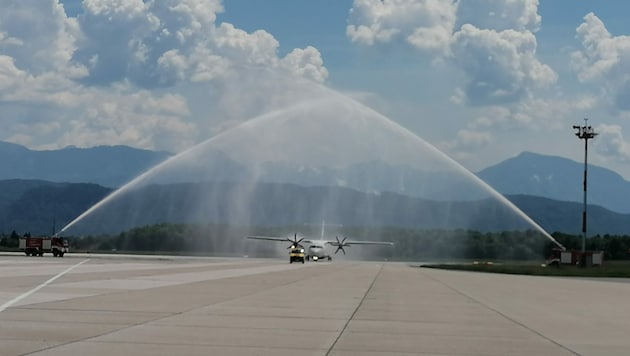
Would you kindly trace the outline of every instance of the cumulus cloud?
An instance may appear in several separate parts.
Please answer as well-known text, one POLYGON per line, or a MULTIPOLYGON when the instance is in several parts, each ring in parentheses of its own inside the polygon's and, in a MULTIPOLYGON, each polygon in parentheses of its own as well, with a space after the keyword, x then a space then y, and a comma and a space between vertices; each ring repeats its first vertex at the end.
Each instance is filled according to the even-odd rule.
POLYGON ((57 148, 69 145, 88 147, 99 145, 124 144, 132 146, 149 148, 164 147, 177 151, 189 147, 197 138, 198 133, 194 124, 189 121, 190 112, 185 98, 174 94, 158 94, 143 90, 137 90, 128 85, 120 84, 107 89, 76 86, 60 91, 33 91, 34 85, 25 85, 0 107, 0 115, 8 120, 2 122, 3 128, 3 140, 20 143, 30 147, 42 149, 57 148))
POLYGON ((304 49, 295 49, 280 61, 280 67, 297 76, 307 78, 319 83, 324 82, 328 75, 328 71, 323 65, 323 60, 318 50, 311 46, 309 46, 304 49))
POLYGON ((458 3, 457 17, 458 31, 454 33, 451 41, 452 61, 466 73, 467 82, 464 88, 464 102, 473 105, 488 105, 518 103, 531 97, 534 90, 547 87, 557 81, 557 75, 551 67, 540 62, 536 56, 537 41, 534 33, 540 28, 541 18, 537 12, 538 0, 487 0, 483 1, 463 0, 458 3))
POLYGON ((580 114, 593 108, 597 105, 597 101, 592 97, 585 96, 572 99, 556 99, 532 98, 521 102, 513 106, 490 106, 483 109, 483 113, 467 124, 470 129, 488 128, 492 127, 501 130, 507 130, 513 128, 515 123, 518 127, 526 128, 532 130, 552 130, 556 129, 561 130, 566 128, 566 122, 576 117, 580 117, 580 114))
POLYGON ((483 105, 516 102, 528 95, 530 90, 547 86, 557 81, 557 76, 551 68, 539 62, 535 56, 536 40, 532 32, 522 32, 511 30, 506 30, 498 32, 494 30, 482 30, 470 25, 464 25, 453 37, 453 61, 466 72, 469 80, 465 88, 466 97, 470 103, 483 105))
POLYGON ((593 109, 598 105, 597 99, 591 96, 580 96, 572 99, 551 99, 536 97, 519 103, 513 110, 513 121, 520 123, 522 126, 532 129, 563 129, 567 122, 572 122, 576 117, 580 118, 583 113, 593 109))
POLYGON ((137 147, 153 147, 156 142, 161 142, 164 146, 180 150, 191 146, 194 142, 196 129, 194 124, 185 119, 189 114, 185 98, 174 94, 157 95, 145 90, 138 91, 124 86, 118 86, 106 93, 96 90, 91 90, 87 93, 83 93, 83 102, 91 102, 90 107, 83 111, 81 119, 75 119, 69 131, 57 132, 63 142, 72 142, 77 146, 110 145, 113 141, 137 147))
POLYGON ((0 13, 0 54, 8 56, 14 59, 17 67, 34 75, 54 71, 69 77, 76 78, 86 74, 85 69, 69 61, 75 48, 75 41, 79 31, 76 19, 67 18, 62 6, 55 0, 26 0, 22 1, 8 0, 3 2, 3 9, 0 13))
POLYGON ((402 37, 413 47, 424 50, 430 49, 442 59, 446 59, 464 72, 468 82, 461 88, 457 88, 451 101, 473 105, 489 105, 513 103, 528 98, 535 89, 546 87, 556 82, 557 74, 548 66, 540 62, 536 57, 537 42, 534 33, 540 27, 541 19, 537 12, 538 0, 473 0, 447 1, 417 0, 355 0, 350 16, 347 34, 352 41, 368 45, 389 42, 402 37))
POLYGON ((26 78, 27 74, 19 69, 15 65, 15 59, 11 57, 4 55, 0 55, 0 98, 5 98, 12 90, 8 89, 15 89, 18 83, 22 82, 26 78))
POLYGON ((3 135, 0 139, 24 144, 37 148, 71 145, 90 146, 97 144, 126 144, 138 147, 178 151, 210 136, 227 116, 229 109, 219 107, 225 103, 234 103, 238 97, 240 121, 273 106, 279 96, 296 88, 281 87, 279 80, 267 91, 255 92, 234 82, 268 69, 278 76, 295 76, 322 83, 329 76, 319 52, 315 47, 296 48, 283 57, 278 56, 279 43, 270 33, 261 30, 250 33, 228 23, 217 23, 217 15, 225 10, 220 0, 83 0, 81 13, 75 17, 68 17, 60 0, 2 0, 3 9, 0 13, 0 94, 3 135), (234 88, 223 92, 226 87, 234 88))
POLYGON ((296 49, 284 59, 277 57, 279 43, 271 34, 262 30, 249 33, 228 23, 216 23, 217 14, 225 11, 219 0, 152 0, 148 1, 86 0, 84 4, 85 12, 77 17, 82 33, 79 49, 73 57, 91 70, 85 82, 92 84, 108 84, 125 79, 145 88, 171 86, 182 81, 210 81, 223 78, 233 70, 240 70, 244 65, 288 69, 294 74, 309 74, 313 80, 324 81, 327 73, 317 50, 312 47, 305 49, 296 49), (282 64, 291 62, 294 66, 287 66, 282 64))
POLYGON ((467 160, 474 156, 477 151, 492 144, 494 141, 494 135, 488 130, 484 130, 465 128, 457 131, 454 139, 449 141, 445 141, 438 144, 441 150, 448 153, 452 158, 459 160, 467 160))
POLYGON ((622 128, 618 125, 605 125, 605 124, 597 127, 595 131, 599 134, 598 138, 595 142, 595 147, 596 151, 599 155, 612 160, 624 162, 630 161, 630 142, 625 140, 622 132, 622 128))
POLYGON ((456 6, 453 1, 425 0, 355 0, 350 12, 349 23, 346 30, 347 36, 354 42, 367 45, 372 45, 401 39, 420 49, 431 50, 443 49, 447 46, 455 21, 455 12, 456 6))
POLYGON ((468 24, 481 29, 493 29, 497 31, 511 30, 536 32, 539 28, 541 23, 541 16, 537 13, 538 7, 538 0, 462 0, 458 1, 456 28, 460 28, 463 24, 468 24))
POLYGON ((489 132, 475 131, 474 130, 462 129, 457 132, 457 137, 458 149, 463 150, 467 148, 477 148, 481 146, 486 146, 492 142, 492 137, 489 132))
POLYGON ((605 90, 604 94, 618 110, 630 111, 630 36, 612 36, 603 23, 595 14, 589 13, 584 17, 584 21, 576 30, 578 39, 582 42, 583 49, 572 53, 572 67, 577 73, 579 79, 583 82, 594 82, 601 83, 605 90))
POLYGON ((466 126, 458 131, 453 139, 440 143, 440 147, 454 157, 461 159, 470 158, 472 154, 494 143, 496 135, 508 135, 513 132, 515 127, 529 130, 533 132, 543 130, 547 132, 551 130, 565 131, 570 127, 567 122, 581 115, 585 111, 592 109, 598 104, 594 97, 584 96, 569 100, 557 99, 529 98, 513 106, 489 106, 481 108, 479 113, 467 122, 466 126))

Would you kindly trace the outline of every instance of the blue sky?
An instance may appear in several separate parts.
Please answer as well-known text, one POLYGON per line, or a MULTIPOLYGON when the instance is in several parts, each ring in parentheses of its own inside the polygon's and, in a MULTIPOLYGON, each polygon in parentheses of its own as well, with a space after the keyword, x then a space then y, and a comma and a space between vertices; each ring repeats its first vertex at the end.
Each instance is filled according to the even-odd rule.
POLYGON ((530 0, 395 0, 273 0, 165 0, 161 1, 119 0, 0 0, 3 10, 0 17, 0 139, 36 149, 122 144, 141 148, 180 151, 294 97, 287 94, 291 89, 257 82, 254 75, 235 74, 235 68, 252 67, 269 68, 321 83, 365 103, 429 142, 474 172, 527 150, 582 161, 583 145, 574 135, 571 125, 582 124, 585 116, 600 134, 592 143, 588 161, 630 177, 630 26, 627 20, 630 3, 619 1, 530 0), (251 100, 235 103, 245 92, 251 100))

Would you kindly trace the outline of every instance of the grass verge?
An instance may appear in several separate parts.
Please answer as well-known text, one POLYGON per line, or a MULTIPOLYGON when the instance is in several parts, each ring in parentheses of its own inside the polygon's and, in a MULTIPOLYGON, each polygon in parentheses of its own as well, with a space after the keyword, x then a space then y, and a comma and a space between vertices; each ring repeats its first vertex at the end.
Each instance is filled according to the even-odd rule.
POLYGON ((582 267, 571 265, 547 266, 541 264, 527 263, 471 263, 449 264, 426 264, 419 266, 425 268, 432 268, 450 270, 468 271, 525 275, 550 276, 589 277, 606 278, 630 278, 630 262, 626 261, 607 261, 602 266, 582 267))

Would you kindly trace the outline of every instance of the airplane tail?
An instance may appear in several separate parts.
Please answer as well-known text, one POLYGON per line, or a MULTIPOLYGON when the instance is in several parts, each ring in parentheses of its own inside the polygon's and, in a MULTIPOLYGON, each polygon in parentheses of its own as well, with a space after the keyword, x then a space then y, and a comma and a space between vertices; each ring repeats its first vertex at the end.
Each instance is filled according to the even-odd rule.
POLYGON ((321 239, 322 240, 324 240, 325 236, 325 221, 323 218, 322 222, 321 239))

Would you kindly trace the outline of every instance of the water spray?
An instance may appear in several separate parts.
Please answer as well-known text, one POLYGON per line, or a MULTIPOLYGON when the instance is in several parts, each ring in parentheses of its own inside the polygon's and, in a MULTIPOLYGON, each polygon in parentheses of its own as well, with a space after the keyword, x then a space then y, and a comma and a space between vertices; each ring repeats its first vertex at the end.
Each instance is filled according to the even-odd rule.
MULTIPOLYGON (((262 163, 275 161, 302 164, 306 162, 316 167, 332 167, 355 162, 364 162, 366 156, 394 164, 409 164, 416 167, 435 168, 443 165, 457 172, 507 207, 563 250, 566 249, 539 225, 506 198, 460 164, 432 145, 405 128, 370 108, 350 98, 314 82, 319 91, 308 91, 309 98, 244 122, 164 161, 127 183, 87 210, 61 229, 60 234, 94 211, 126 192, 150 179, 186 157, 195 158, 194 162, 202 161, 203 156, 198 154, 209 148, 224 152, 238 164, 253 164, 249 184, 259 182, 262 163), (420 148, 428 150, 428 154, 424 157, 428 162, 419 162, 417 153, 420 148), (361 140, 353 140, 347 134, 359 136, 361 140), (310 140, 314 139, 314 143, 309 145, 310 140)), ((248 209, 247 201, 240 201, 252 194, 250 189, 234 196, 234 205, 239 209, 248 209)), ((322 219, 322 238, 326 222, 322 219)))

